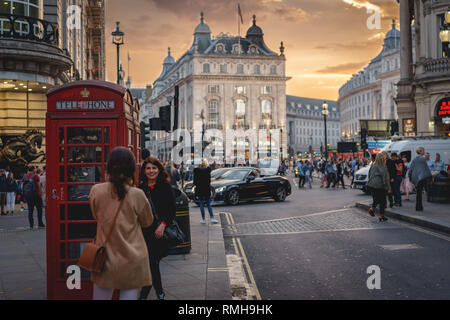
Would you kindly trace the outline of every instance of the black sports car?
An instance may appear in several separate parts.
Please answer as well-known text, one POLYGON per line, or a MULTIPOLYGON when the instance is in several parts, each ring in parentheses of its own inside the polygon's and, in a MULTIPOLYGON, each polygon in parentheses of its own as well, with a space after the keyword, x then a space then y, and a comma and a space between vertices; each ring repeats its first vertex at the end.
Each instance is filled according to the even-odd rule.
POLYGON ((213 200, 215 203, 219 203, 223 202, 230 205, 236 205, 241 201, 246 201, 264 198, 272 198, 278 201, 284 201, 291 193, 291 186, 289 180, 286 178, 278 176, 272 176, 262 177, 260 173, 259 169, 250 167, 234 167, 236 168, 231 168, 217 179, 210 182, 215 191, 215 196, 213 200))

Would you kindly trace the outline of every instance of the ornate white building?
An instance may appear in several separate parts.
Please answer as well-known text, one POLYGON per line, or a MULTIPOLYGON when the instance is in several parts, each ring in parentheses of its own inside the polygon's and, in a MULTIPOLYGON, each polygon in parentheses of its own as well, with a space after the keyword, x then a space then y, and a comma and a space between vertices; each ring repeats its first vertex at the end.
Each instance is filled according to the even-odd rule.
POLYGON ((398 119, 397 106, 394 99, 397 95, 396 84, 400 79, 400 31, 395 28, 395 21, 393 21, 392 28, 387 34, 384 40, 383 48, 379 54, 362 70, 356 74, 339 89, 339 96, 338 103, 340 107, 341 119, 341 134, 344 139, 354 139, 359 135, 360 127, 359 119, 398 119))
MULTIPOLYGON (((264 42, 262 29, 256 25, 256 19, 253 15, 253 24, 248 30, 245 38, 222 33, 213 39, 209 26, 204 22, 203 12, 201 14, 201 23, 195 28, 192 46, 176 62, 170 51, 164 61, 161 74, 154 83, 150 103, 143 106, 141 117, 144 121, 152 117, 158 117, 160 107, 167 104, 167 96, 174 96, 174 87, 179 86, 179 105, 178 128, 184 128, 192 133, 195 121, 204 121, 206 129, 219 129, 225 138, 227 129, 280 129, 280 152, 287 156, 286 137, 286 84, 285 63, 284 48, 281 42, 280 54, 273 52, 264 42), (199 118, 203 111, 204 119, 199 118)), ((171 148, 172 143, 166 143, 166 133, 153 131, 150 145, 147 145, 151 152, 163 159, 168 159, 167 155, 171 148)), ((245 157, 248 157, 248 141, 243 142, 246 146, 245 157)), ((224 140, 221 147, 226 148, 224 140)))

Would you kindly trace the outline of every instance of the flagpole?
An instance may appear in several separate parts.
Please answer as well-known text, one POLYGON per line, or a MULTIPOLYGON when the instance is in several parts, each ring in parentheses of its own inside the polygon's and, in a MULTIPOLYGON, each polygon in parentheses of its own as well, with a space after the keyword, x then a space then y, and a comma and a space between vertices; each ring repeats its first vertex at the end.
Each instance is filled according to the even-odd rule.
POLYGON ((238 3, 238 39, 239 49, 238 53, 240 56, 241 51, 240 38, 240 15, 239 10, 240 8, 238 3))

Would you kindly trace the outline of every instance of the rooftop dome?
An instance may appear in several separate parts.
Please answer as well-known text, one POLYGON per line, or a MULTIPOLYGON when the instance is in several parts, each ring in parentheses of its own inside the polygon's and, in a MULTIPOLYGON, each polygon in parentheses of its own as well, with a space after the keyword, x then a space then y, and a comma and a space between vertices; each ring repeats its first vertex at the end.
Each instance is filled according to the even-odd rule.
POLYGON ((168 49, 168 56, 165 58, 164 63, 165 64, 174 64, 175 62, 174 58, 171 56, 170 51, 170 46, 168 49))
POLYGON ((248 30, 246 36, 247 38, 252 37, 261 37, 263 36, 263 32, 261 28, 260 27, 256 25, 256 17, 257 16, 253 15, 253 24, 248 30))
POLYGON ((201 14, 201 21, 199 25, 198 24, 194 32, 194 36, 196 34, 209 34, 211 33, 210 29, 208 25, 204 23, 204 15, 202 11, 201 14))
POLYGON ((395 19, 394 21, 393 19, 392 25, 392 29, 387 33, 385 38, 384 41, 384 48, 387 49, 395 49, 399 47, 400 39, 400 31, 396 29, 395 19))

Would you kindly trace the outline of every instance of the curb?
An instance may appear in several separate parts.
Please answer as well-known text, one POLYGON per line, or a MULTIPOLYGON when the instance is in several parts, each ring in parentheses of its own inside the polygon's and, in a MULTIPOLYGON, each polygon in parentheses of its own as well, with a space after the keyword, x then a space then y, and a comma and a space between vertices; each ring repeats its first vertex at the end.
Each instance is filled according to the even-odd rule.
POLYGON ((222 229, 222 223, 218 224, 211 224, 208 226, 207 263, 206 288, 206 300, 232 300, 231 285, 230 286, 229 273, 226 258, 224 241, 222 229))
MULTIPOLYGON (((432 229, 441 232, 443 232, 450 235, 450 227, 433 222, 426 219, 421 219, 414 217, 406 216, 406 215, 395 212, 388 209, 385 209, 385 215, 393 218, 411 223, 420 226, 432 229)), ((356 207, 368 210, 371 206, 366 204, 357 202, 355 205, 356 207)), ((378 213, 378 208, 377 211, 378 213)))

